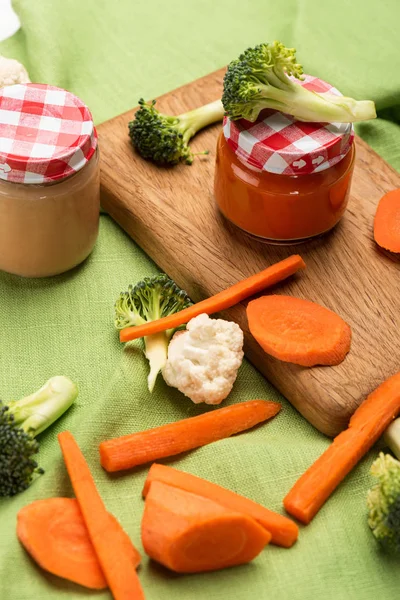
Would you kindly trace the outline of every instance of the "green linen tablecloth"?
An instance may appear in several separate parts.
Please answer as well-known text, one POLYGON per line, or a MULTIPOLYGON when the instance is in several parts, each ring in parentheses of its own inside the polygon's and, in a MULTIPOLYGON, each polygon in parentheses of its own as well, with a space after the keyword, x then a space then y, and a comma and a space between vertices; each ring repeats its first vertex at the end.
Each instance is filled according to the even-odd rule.
MULTIPOLYGON (((84 0, 16 0, 13 5, 22 22, 22 31, 0 46, 0 53, 23 60, 34 80, 62 86, 81 96, 91 108, 98 123, 134 106, 140 96, 150 98, 221 67, 249 45, 277 38, 296 48, 306 71, 332 82, 345 94, 377 101, 379 120, 358 126, 358 132, 392 164, 400 170, 400 64, 397 27, 400 11, 399 1, 331 0, 186 1, 84 0)), ((37 498, 73 495, 56 439, 57 430, 71 429, 85 453, 107 508, 114 513, 140 549, 141 491, 147 468, 118 477, 109 477, 99 466, 97 446, 104 439, 198 414, 203 410, 159 380, 152 396, 146 390, 147 366, 139 346, 124 351, 113 328, 113 303, 117 294, 131 282, 156 272, 156 267, 110 218, 103 215, 96 249, 84 265, 65 275, 45 280, 26 280, 0 273, 0 398, 17 398, 35 390, 50 376, 66 374, 78 383, 81 392, 75 407, 51 430, 41 436, 40 464, 47 470, 26 492, 14 498, 0 500, 0 600, 110 598, 109 592, 93 593, 39 570, 15 538, 16 511, 37 498)), ((290 550, 270 546, 250 565, 210 574, 177 577, 144 559, 140 574, 147 599, 240 600, 363 600, 399 598, 399 561, 381 554, 367 526, 365 496, 371 481, 368 470, 378 451, 375 447, 343 483, 310 526, 301 528, 299 542, 290 550)), ((173 460, 173 465, 219 483, 252 498, 277 511, 282 511, 282 499, 296 479, 330 443, 304 420, 248 363, 244 363, 228 403, 259 397, 282 401, 283 410, 272 422, 249 433, 225 440, 173 460)))

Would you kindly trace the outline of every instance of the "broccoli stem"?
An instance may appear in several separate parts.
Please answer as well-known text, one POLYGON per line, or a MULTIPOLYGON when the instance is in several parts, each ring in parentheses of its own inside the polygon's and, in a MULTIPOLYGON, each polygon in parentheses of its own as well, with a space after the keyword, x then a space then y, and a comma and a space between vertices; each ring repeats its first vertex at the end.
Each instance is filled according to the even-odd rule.
POLYGON ((399 461, 400 459, 400 418, 393 421, 386 430, 383 437, 384 441, 399 461))
POLYGON ((185 143, 188 143, 191 138, 199 131, 205 127, 223 119, 224 109, 221 100, 217 100, 213 102, 190 111, 176 117, 180 120, 179 129, 182 132, 185 143))
POLYGON ((151 393, 154 388, 158 374, 165 365, 167 361, 169 339, 166 332, 160 332, 144 338, 145 346, 145 356, 149 362, 150 370, 148 377, 148 388, 151 393))
POLYGON ((272 100, 271 107, 281 111, 294 115, 297 120, 308 122, 328 122, 349 123, 371 119, 376 117, 375 104, 371 101, 357 101, 351 98, 343 96, 338 96, 331 94, 319 94, 305 88, 298 84, 293 83, 291 87, 284 89, 267 85, 268 86, 260 86, 260 105, 264 104, 262 99, 272 100))
POLYGON ((9 411, 14 417, 15 424, 20 424, 21 429, 35 437, 55 422, 72 404, 78 395, 78 390, 76 385, 66 377, 62 376, 55 376, 47 381, 38 391, 20 400, 9 403, 9 411))

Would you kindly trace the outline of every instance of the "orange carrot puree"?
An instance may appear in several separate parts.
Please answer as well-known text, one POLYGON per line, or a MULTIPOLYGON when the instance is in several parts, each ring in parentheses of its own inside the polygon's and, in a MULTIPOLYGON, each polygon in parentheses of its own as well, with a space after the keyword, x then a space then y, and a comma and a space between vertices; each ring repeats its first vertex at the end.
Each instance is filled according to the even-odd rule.
POLYGON ((217 146, 217 155, 215 179, 215 196, 218 206, 225 217, 239 227, 249 233, 269 240, 284 241, 304 239, 324 233, 336 225, 347 207, 355 153, 353 145, 345 157, 335 165, 317 173, 297 175, 283 175, 251 170, 239 160, 229 146, 222 131, 217 146))

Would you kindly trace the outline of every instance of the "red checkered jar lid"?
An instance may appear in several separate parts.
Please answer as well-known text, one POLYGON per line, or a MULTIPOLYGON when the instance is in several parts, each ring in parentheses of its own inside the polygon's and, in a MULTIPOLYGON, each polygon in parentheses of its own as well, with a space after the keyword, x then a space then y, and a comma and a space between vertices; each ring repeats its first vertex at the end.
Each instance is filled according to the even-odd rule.
MULTIPOLYGON (((253 123, 243 119, 232 122, 228 117, 224 118, 223 130, 226 141, 239 159, 250 169, 261 172, 265 171, 276 174, 295 175, 317 173, 335 165, 345 157, 350 148, 354 138, 354 133, 352 124, 328 123, 310 123, 297 121, 295 117, 273 110, 268 109, 261 112, 259 119, 253 123)), ((340 92, 329 84, 315 77, 306 75, 304 80, 299 83, 307 89, 320 93, 328 92, 340 96, 340 92)))
POLYGON ((0 179, 11 182, 27 184, 43 184, 60 181, 77 172, 85 166, 95 152, 97 145, 97 135, 90 111, 82 101, 71 93, 53 86, 42 84, 20 84, 0 88, 0 179))

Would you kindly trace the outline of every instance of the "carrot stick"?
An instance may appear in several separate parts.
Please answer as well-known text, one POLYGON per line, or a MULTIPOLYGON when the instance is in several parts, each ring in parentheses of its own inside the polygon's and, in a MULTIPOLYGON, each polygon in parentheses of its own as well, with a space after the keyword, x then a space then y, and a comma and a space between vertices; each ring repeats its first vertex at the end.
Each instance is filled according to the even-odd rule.
POLYGON ((400 253, 400 189, 395 189, 384 195, 379 202, 374 221, 374 237, 377 244, 385 249, 395 253, 400 253))
POLYGON ((126 543, 122 541, 120 531, 121 527, 117 521, 111 521, 96 487, 88 466, 74 438, 70 432, 66 431, 59 434, 58 438, 63 455, 65 464, 91 540, 104 574, 115 600, 144 600, 144 595, 136 571, 135 565, 132 561, 132 554, 127 552, 126 543))
POLYGON ((350 349, 351 339, 351 330, 348 324, 335 313, 322 306, 310 301, 294 297, 279 295, 271 295, 259 298, 249 303, 247 307, 248 322, 250 331, 265 352, 282 361, 293 363, 307 367, 318 365, 336 365, 343 361, 350 349))
POLYGON ((300 478, 295 484, 284 499, 284 504, 286 511, 306 524, 310 522, 338 485, 380 437, 390 423, 400 411, 400 372, 380 385, 360 406, 351 417, 348 428, 337 436, 330 446, 300 478))
POLYGON ((140 432, 102 442, 99 447, 101 464, 109 472, 124 470, 163 458, 172 456, 219 440, 248 429, 274 416, 279 412, 281 405, 275 402, 260 400, 253 400, 214 410, 204 414, 140 432))
POLYGON ((18 538, 27 551, 40 567, 53 574, 92 589, 104 589, 108 587, 91 541, 77 501, 70 498, 52 498, 36 501, 20 510, 17 515, 17 534, 18 538))
POLYGON ((254 519, 272 535, 272 543, 285 547, 291 547, 298 538, 298 526, 292 521, 286 517, 273 512, 251 500, 218 485, 185 472, 160 464, 153 464, 149 471, 143 490, 143 497, 147 496, 154 482, 161 482, 212 500, 230 510, 242 513, 254 519))
POLYGON ((306 266, 302 258, 298 255, 293 255, 244 280, 215 295, 167 317, 137 326, 124 328, 120 332, 120 342, 126 342, 178 327, 185 324, 198 315, 205 313, 209 315, 229 308, 257 293, 287 278, 306 266))
POLYGON ((142 524, 142 541, 144 549, 149 556, 173 571, 180 573, 192 573, 210 571, 247 563, 257 556, 270 541, 272 535, 248 516, 225 508, 209 499, 154 481, 147 496, 142 524))

